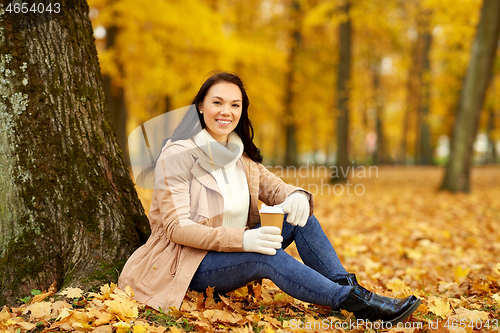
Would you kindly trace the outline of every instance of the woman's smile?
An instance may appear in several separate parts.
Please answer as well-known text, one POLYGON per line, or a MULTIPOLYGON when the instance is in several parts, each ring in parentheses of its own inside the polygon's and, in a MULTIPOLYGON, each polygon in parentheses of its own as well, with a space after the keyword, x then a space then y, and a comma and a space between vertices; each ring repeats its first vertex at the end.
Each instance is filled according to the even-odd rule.
POLYGON ((231 124, 231 120, 216 119, 217 123, 220 124, 220 125, 225 127, 230 125, 231 124))
POLYGON ((207 132, 218 142, 226 142, 230 133, 236 128, 240 119, 242 111, 242 96, 240 88, 235 84, 227 82, 221 82, 213 85, 208 91, 203 101, 198 107, 203 116, 207 132))

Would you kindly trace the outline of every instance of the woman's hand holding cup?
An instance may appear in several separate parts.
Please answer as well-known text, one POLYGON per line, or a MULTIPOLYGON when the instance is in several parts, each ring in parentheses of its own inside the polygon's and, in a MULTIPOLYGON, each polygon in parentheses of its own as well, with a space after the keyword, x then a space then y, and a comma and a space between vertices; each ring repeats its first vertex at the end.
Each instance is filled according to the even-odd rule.
POLYGON ((243 250, 246 252, 255 252, 270 255, 276 254, 276 249, 281 248, 281 244, 284 238, 281 235, 281 231, 278 227, 270 226, 265 226, 259 228, 247 230, 244 232, 243 239, 243 250))

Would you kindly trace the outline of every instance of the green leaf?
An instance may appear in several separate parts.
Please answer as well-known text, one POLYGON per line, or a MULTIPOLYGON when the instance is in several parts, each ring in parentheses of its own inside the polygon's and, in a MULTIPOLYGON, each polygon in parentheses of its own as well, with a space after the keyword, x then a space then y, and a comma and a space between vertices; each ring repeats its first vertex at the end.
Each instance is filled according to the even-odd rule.
POLYGON ((40 290, 31 290, 31 294, 35 296, 36 295, 38 295, 42 293, 40 290))
POLYGON ((18 298, 19 300, 26 304, 30 301, 31 297, 29 296, 27 296, 23 298, 18 298))

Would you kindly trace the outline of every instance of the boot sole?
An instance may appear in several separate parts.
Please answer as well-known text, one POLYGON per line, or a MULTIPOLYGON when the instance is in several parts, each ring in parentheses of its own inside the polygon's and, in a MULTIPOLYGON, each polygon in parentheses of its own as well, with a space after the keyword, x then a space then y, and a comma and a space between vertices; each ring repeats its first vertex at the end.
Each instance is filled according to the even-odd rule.
POLYGON ((411 307, 398 317, 389 321, 387 321, 387 323, 391 323, 391 325, 396 325, 401 322, 405 320, 418 308, 421 303, 421 299, 417 299, 411 307))

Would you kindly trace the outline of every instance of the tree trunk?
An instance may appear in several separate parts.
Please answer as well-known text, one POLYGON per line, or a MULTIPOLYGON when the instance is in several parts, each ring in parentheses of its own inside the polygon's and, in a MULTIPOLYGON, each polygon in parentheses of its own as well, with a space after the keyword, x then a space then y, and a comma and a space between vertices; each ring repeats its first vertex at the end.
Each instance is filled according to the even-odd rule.
POLYGON ((492 164, 498 163, 497 162, 497 160, 496 143, 494 139, 492 134, 495 129, 495 117, 496 119, 495 110, 493 106, 489 108, 488 113, 488 120, 487 135, 488 143, 486 155, 485 163, 492 164))
POLYGON ((6 4, 0 4, 0 96, 0 171, 0 304, 16 302, 17 297, 29 294, 30 289, 46 289, 55 280, 59 286, 76 285, 87 288, 118 278, 117 274, 128 257, 149 235, 149 225, 129 175, 114 135, 106 103, 88 7, 85 0, 60 2, 59 13, 8 13, 6 4))
POLYGON ((452 138, 450 156, 441 188, 453 192, 470 192, 469 182, 473 145, 478 129, 480 114, 483 104, 487 87, 490 81, 499 35, 500 15, 500 0, 484 0, 476 36, 472 49, 471 56, 457 105, 456 116, 452 138))
POLYGON ((378 164, 377 165, 390 163, 390 159, 386 143, 383 127, 383 110, 384 106, 383 99, 383 95, 380 82, 381 60, 374 62, 372 66, 374 98, 376 115, 376 126, 377 144, 376 149, 373 156, 374 164, 378 164))
POLYGON ((341 10, 346 16, 345 20, 340 24, 339 33, 339 42, 340 40, 339 53, 338 73, 337 82, 337 110, 338 114, 337 119, 337 150, 336 165, 338 172, 336 177, 331 179, 332 182, 343 182, 347 180, 347 176, 350 165, 348 156, 349 134, 349 85, 351 65, 351 36, 352 30, 350 16, 349 17, 350 2, 347 0, 342 6, 341 10))
POLYGON ((291 33, 291 45, 288 58, 288 67, 286 75, 285 88, 285 109, 284 107, 285 114, 284 118, 285 122, 286 148, 285 153, 285 165, 290 166, 297 165, 297 155, 296 132, 293 101, 294 91, 294 85, 296 70, 296 60, 301 41, 300 24, 300 4, 297 0, 293 2, 291 10, 291 19, 293 26, 291 33))
MULTIPOLYGON (((112 118, 113 127, 117 138, 118 143, 123 153, 125 161, 129 161, 128 152, 128 147, 126 127, 127 119, 127 112, 123 87, 119 86, 113 86, 112 78, 108 75, 103 75, 103 86, 107 101, 107 108, 112 118)), ((106 48, 109 49, 113 47, 118 33, 118 27, 112 26, 107 29, 107 35, 106 48)), ((118 71, 122 72, 122 65, 118 62, 118 71)))
POLYGON ((399 159, 402 164, 408 164, 408 157, 413 156, 413 152, 409 152, 410 143, 415 141, 409 136, 412 132, 411 124, 413 121, 418 105, 419 100, 418 96, 420 87, 418 83, 420 58, 420 36, 413 44, 411 55, 411 65, 408 71, 408 75, 406 92, 407 92, 403 127, 403 131, 400 156, 399 159))
POLYGON ((418 146, 416 149, 416 161, 422 165, 429 165, 433 164, 433 154, 432 150, 430 128, 428 123, 428 119, 430 102, 430 60, 429 58, 432 39, 431 33, 427 32, 423 35, 422 68, 420 82, 420 101, 418 105, 418 121, 420 133, 419 137, 418 146))

